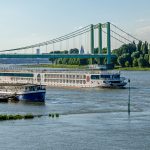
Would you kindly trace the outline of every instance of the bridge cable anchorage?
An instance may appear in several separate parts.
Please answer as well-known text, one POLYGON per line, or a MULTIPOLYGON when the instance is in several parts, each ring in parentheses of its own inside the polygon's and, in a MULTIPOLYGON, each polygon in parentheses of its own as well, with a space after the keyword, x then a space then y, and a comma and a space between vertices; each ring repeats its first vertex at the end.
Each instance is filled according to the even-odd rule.
POLYGON ((142 41, 138 39, 132 35, 123 30, 115 25, 111 23, 110 24, 116 28, 129 36, 138 41, 142 41))

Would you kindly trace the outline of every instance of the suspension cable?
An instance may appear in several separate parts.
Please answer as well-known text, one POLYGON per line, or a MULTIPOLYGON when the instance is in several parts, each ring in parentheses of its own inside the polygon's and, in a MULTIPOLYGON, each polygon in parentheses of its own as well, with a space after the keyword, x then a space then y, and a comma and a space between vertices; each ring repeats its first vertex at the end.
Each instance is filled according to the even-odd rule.
POLYGON ((115 25, 111 23, 111 25, 115 27, 116 28, 129 36, 138 41, 142 41, 138 39, 132 35, 126 32, 120 28, 115 25))
POLYGON ((46 45, 47 43, 47 45, 51 44, 65 40, 69 39, 70 38, 74 38, 72 37, 78 36, 89 31, 90 30, 89 26, 90 28, 90 25, 87 26, 82 28, 68 34, 57 38, 56 39, 52 39, 52 40, 36 44, 24 47, 17 48, 13 49, 4 50, 0 51, 1 52, 12 51, 16 51, 26 49, 37 47, 46 45))
MULTIPOLYGON (((126 44, 126 43, 113 36, 111 34, 111 37, 124 44, 126 44)), ((102 30, 103 33, 108 34, 106 32, 102 30)))
POLYGON ((127 41, 132 43, 132 41, 131 41, 119 34, 112 30, 110 31, 122 38, 126 40, 127 41))

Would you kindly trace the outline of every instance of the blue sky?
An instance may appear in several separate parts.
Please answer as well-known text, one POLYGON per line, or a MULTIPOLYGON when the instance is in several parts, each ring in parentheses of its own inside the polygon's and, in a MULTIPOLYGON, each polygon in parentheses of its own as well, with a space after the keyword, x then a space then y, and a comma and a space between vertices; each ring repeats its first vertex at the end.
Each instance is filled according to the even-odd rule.
POLYGON ((142 40, 146 40, 150 43, 150 1, 148 0, 1 0, 0 3, 0 50, 5 49, 14 48, 44 41, 60 36, 73 31, 79 27, 84 26, 91 24, 103 23, 109 21, 113 23, 142 40))

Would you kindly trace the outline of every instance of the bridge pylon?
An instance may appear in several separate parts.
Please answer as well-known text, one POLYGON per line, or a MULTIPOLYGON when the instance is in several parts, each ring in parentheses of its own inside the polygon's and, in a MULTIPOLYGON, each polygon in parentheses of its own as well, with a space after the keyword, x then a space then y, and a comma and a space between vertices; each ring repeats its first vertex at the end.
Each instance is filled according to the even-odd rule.
POLYGON ((111 62, 111 41, 110 28, 110 22, 107 22, 107 26, 106 24, 107 28, 107 64, 110 64, 111 62))
POLYGON ((91 51, 91 54, 94 54, 94 25, 92 23, 90 28, 91 30, 90 29, 91 40, 91 44, 90 42, 91 46, 90 44, 91 51))
MULTIPOLYGON (((107 33, 107 44, 106 42, 107 46, 107 64, 111 64, 111 36, 110 31, 111 33, 110 26, 110 22, 108 22, 104 24, 98 23, 100 24, 95 25, 95 28, 98 28, 98 54, 101 54, 99 55, 103 54, 102 47, 103 45, 102 40, 103 42, 102 32, 103 32, 102 28, 106 28, 106 33, 107 31, 106 35, 107 33)), ((91 46, 92 44, 91 48, 92 50, 91 50, 91 54, 93 54, 92 51, 95 51, 93 49, 95 48, 93 47, 92 47, 94 44, 93 45, 94 41, 94 37, 93 39, 94 35, 94 31, 92 30, 91 29, 91 34, 93 34, 93 38, 91 35, 91 46)))

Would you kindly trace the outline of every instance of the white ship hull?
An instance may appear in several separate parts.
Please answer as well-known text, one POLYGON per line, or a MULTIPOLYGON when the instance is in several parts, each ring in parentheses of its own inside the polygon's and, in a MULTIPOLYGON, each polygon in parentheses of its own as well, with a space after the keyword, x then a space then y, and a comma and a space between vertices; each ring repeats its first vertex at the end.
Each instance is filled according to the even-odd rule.
POLYGON ((65 71, 41 71, 37 72, 25 71, 2 72, 0 74, 0 83, 25 83, 36 84, 40 84, 53 87, 86 87, 84 88, 93 87, 103 87, 105 88, 122 87, 126 85, 125 78, 122 77, 121 78, 119 73, 109 73, 106 71, 99 71, 95 72, 89 71, 72 71, 69 70, 65 71))

